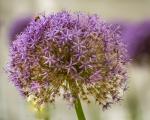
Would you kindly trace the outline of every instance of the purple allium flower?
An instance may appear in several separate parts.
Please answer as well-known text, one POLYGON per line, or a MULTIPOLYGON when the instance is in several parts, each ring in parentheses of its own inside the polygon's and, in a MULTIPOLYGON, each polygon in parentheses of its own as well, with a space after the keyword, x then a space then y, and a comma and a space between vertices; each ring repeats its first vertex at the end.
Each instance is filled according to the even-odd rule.
POLYGON ((15 40, 17 35, 18 35, 22 32, 24 31, 24 30, 31 21, 31 19, 32 21, 31 16, 26 16, 28 17, 21 17, 14 20, 11 24, 8 32, 10 32, 8 34, 10 43, 13 43, 11 42, 15 40))
POLYGON ((148 21, 144 21, 146 22, 135 23, 137 24, 131 24, 127 25, 126 30, 125 28, 123 38, 125 42, 126 42, 128 47, 127 46, 128 52, 131 58, 137 62, 140 62, 143 58, 148 57, 149 59, 150 53, 150 22, 148 21))
POLYGON ((56 96, 63 96, 63 98, 69 101, 75 101, 78 96, 82 99, 89 102, 91 96, 101 105, 105 108, 111 104, 117 102, 120 98, 126 84, 126 66, 128 62, 127 57, 125 45, 122 42, 120 29, 118 25, 113 25, 106 23, 100 19, 97 15, 88 15, 84 13, 71 13, 65 11, 47 16, 43 15, 39 16, 40 19, 32 20, 28 27, 19 35, 13 43, 10 49, 10 58, 8 71, 10 80, 14 83, 22 94, 26 97, 34 96, 34 100, 40 105, 40 104, 54 101, 56 96))

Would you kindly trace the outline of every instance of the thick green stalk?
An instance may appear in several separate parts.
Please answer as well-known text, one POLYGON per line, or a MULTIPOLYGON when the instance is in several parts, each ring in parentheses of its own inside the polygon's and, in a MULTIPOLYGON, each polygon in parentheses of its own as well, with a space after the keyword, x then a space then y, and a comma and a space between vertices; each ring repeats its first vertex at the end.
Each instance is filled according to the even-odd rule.
POLYGON ((77 98, 77 100, 75 102, 75 108, 78 119, 79 120, 86 120, 85 116, 84 115, 84 114, 81 103, 79 98, 77 98))
MULTIPOLYGON (((72 95, 75 95, 77 97, 74 104, 76 113, 78 118, 78 120, 86 120, 82 107, 80 100, 77 94, 77 90, 76 92, 74 91, 79 89, 78 88, 75 82, 74 83, 74 79, 73 81, 69 80, 67 81, 71 92, 72 92, 72 95), (72 82, 72 83, 71 84, 71 82, 72 82)), ((66 77, 66 79, 67 79, 67 78, 66 77)))

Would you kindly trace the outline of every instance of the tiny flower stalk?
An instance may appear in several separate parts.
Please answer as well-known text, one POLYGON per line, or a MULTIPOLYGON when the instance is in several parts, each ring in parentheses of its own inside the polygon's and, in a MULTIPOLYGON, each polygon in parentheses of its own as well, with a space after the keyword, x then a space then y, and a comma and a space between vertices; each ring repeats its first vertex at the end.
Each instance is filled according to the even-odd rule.
POLYGON ((66 11, 62 11, 57 13, 46 16, 44 15, 40 15, 31 21, 27 28, 14 40, 10 48, 10 57, 8 64, 8 68, 9 78, 18 89, 24 98, 28 99, 31 96, 38 106, 49 103, 54 103, 57 97, 61 97, 65 100, 72 104, 74 104, 77 114, 79 120, 83 120, 85 119, 81 105, 80 99, 88 103, 90 102, 90 97, 93 97, 96 102, 104 109, 108 108, 112 104, 117 102, 121 100, 124 91, 127 84, 126 66, 128 63, 128 59, 126 47, 122 42, 121 33, 119 26, 106 23, 100 18, 96 15, 91 15, 84 13, 80 12, 76 13, 71 13, 66 11))
POLYGON ((32 96, 30 96, 27 100, 29 104, 29 108, 34 112, 35 116, 38 120, 51 120, 50 117, 50 105, 49 104, 45 105, 44 104, 40 106, 37 105, 35 101, 32 100, 32 96))
POLYGON ((50 107, 46 106, 42 109, 38 109, 36 113, 34 114, 36 114, 36 118, 38 118, 40 120, 50 120, 49 109, 49 108, 50 107))

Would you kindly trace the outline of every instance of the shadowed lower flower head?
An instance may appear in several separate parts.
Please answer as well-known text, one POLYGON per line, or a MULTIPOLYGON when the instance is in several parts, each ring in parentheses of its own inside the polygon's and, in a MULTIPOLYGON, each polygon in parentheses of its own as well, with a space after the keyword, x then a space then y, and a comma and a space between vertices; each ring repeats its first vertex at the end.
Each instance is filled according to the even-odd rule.
POLYGON ((124 45, 120 36, 120 31, 118 25, 114 25, 108 24, 103 21, 96 15, 88 15, 84 13, 71 13, 64 11, 58 13, 46 16, 45 15, 41 15, 32 20, 28 27, 19 35, 13 43, 10 49, 10 60, 8 66, 9 78, 15 85, 21 93, 22 95, 35 101, 36 101, 36 104, 40 105, 44 103, 53 102, 57 96, 62 96, 66 100, 73 103, 78 97, 83 100, 90 102, 90 98, 93 97, 103 108, 107 107, 111 104, 116 102, 120 100, 123 92, 126 88, 126 66, 127 62, 126 49, 124 45))

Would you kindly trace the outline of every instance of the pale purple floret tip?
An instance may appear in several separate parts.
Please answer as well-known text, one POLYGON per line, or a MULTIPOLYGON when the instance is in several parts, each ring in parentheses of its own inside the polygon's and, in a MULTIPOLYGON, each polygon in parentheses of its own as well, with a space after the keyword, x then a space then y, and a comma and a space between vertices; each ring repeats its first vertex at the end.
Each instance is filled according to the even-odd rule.
POLYGON ((33 96, 34 101, 36 101, 39 105, 43 103, 53 102, 57 96, 61 96, 71 102, 76 100, 77 96, 86 101, 90 103, 90 95, 104 108, 108 107, 109 105, 118 101, 122 98, 121 94, 126 88, 126 66, 128 62, 128 58, 126 54, 126 48, 122 41, 121 37, 121 33, 118 25, 114 25, 108 24, 103 21, 96 15, 88 15, 84 13, 72 13, 63 11, 48 16, 42 15, 38 16, 37 18, 32 20, 28 27, 21 33, 13 43, 10 49, 10 60, 8 66, 9 76, 11 80, 23 95, 28 98, 28 97, 33 96))

